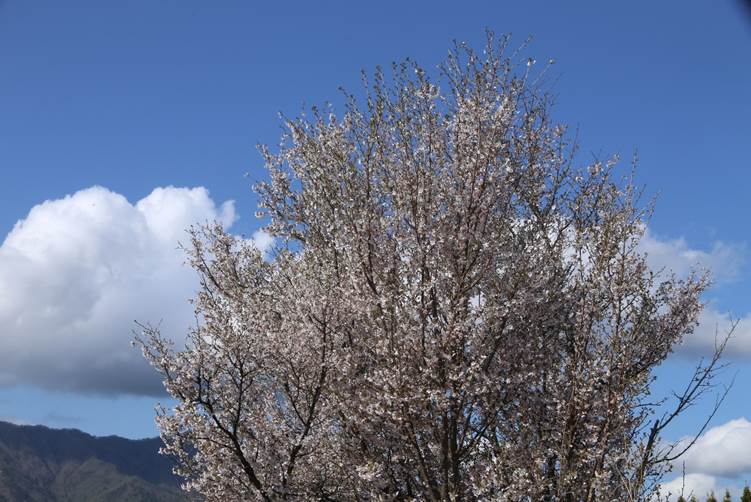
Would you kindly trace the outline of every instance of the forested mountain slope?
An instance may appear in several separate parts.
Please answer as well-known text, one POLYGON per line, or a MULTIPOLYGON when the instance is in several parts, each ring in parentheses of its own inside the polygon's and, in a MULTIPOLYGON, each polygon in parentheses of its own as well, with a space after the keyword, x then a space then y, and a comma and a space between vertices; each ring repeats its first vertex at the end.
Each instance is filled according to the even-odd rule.
POLYGON ((0 422, 0 501, 81 502, 95 501, 162 502, 183 501, 189 499, 178 487, 179 480, 171 473, 171 461, 158 453, 161 439, 130 440, 118 437, 95 437, 73 429, 56 430, 41 426, 24 426, 0 422))

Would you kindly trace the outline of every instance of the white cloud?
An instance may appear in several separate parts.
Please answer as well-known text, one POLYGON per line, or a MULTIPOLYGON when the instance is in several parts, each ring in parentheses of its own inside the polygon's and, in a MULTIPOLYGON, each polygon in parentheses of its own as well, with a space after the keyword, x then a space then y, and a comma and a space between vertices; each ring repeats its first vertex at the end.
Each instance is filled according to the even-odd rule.
MULTIPOLYGON (((740 481, 746 479, 751 470, 751 458, 748 454, 751 449, 751 423, 744 416, 709 429, 702 434, 688 452, 674 463, 674 472, 685 472, 685 478, 681 473, 662 485, 661 493, 664 495, 671 494, 670 501, 675 501, 682 492, 687 499, 691 494, 696 495, 699 500, 703 500, 710 491, 714 491, 719 500, 727 488, 734 497, 739 497, 742 490, 740 481)), ((687 436, 679 442, 686 446, 691 439, 687 436)))
MULTIPOLYGON (((180 338, 194 319, 186 300, 193 295, 197 284, 194 272, 183 265, 184 257, 177 242, 186 238, 185 229, 192 224, 218 220, 227 228, 237 219, 232 200, 217 206, 204 188, 159 188, 133 205, 121 195, 96 186, 61 199, 47 201, 32 208, 27 217, 17 223, 0 248, 0 385, 31 383, 45 388, 110 393, 158 394, 163 389, 138 352, 129 347, 135 320, 155 323, 161 320, 164 333, 180 338)), ((718 278, 731 279, 738 275, 742 262, 741 246, 716 242, 708 252, 690 248, 683 239, 662 240, 647 230, 640 246, 653 268, 668 268, 682 276, 695 266, 710 268, 718 278)), ((697 333, 687 338, 680 351, 692 354, 709 352, 714 345, 716 327, 722 334, 732 322, 728 316, 710 308, 703 313, 697 333)), ((751 355, 751 315, 741 321, 728 347, 728 355, 751 355)), ((268 234, 258 230, 251 238, 261 250, 267 253, 274 241, 268 234)))
POLYGON ((679 348, 679 352, 690 356, 711 354, 714 350, 717 343, 723 340, 726 335, 732 330, 732 334, 725 349, 724 356, 734 358, 746 358, 751 357, 751 315, 747 315, 741 318, 732 317, 727 313, 722 313, 712 306, 707 306, 700 315, 699 324, 694 333, 686 337, 679 348))
MULTIPOLYGON (((700 436, 696 442, 680 460, 687 473, 698 473, 715 476, 734 477, 747 472, 751 472, 751 457, 749 453, 751 449, 751 423, 746 418, 742 417, 707 430, 700 436)), ((685 437, 681 442, 686 443, 691 439, 685 437)))
MULTIPOLYGON (((702 501, 706 500, 706 496, 711 492, 715 493, 716 499, 721 500, 725 487, 720 487, 718 481, 714 476, 698 473, 686 474, 685 479, 682 475, 668 482, 661 485, 661 494, 668 497, 669 502, 675 502, 682 493, 687 501, 692 495, 697 497, 698 500, 702 501)), ((737 488, 731 488, 731 494, 739 492, 737 488)))
MULTIPOLYGON (((25 218, 17 223, 0 247, 0 385, 27 383, 50 389, 111 394, 160 394, 162 390, 159 380, 131 344, 134 320, 155 323, 161 321, 163 333, 176 338, 182 337, 193 320, 192 310, 187 301, 197 287, 196 275, 184 262, 184 253, 178 247, 178 241, 186 239, 185 229, 193 224, 216 220, 229 227, 236 218, 233 202, 229 201, 217 207, 205 188, 159 188, 133 205, 121 195, 100 187, 92 187, 58 200, 47 201, 34 207, 25 218)), ((268 248, 271 239, 258 232, 254 237, 260 248, 268 248)))
MULTIPOLYGON (((691 494, 703 501, 712 490, 720 500, 727 487, 734 497, 740 497, 741 490, 733 480, 751 472, 751 457, 747 456, 751 448, 751 423, 745 418, 739 418, 707 430, 687 453, 676 462, 674 472, 680 472, 685 468, 685 477, 680 474, 662 485, 662 495, 672 494, 667 500, 674 502, 682 492, 687 500, 691 494)), ((647 229, 640 245, 640 251, 647 253, 647 261, 653 270, 671 271, 679 277, 685 277, 693 270, 708 270, 715 284, 739 279, 745 260, 743 245, 715 242, 708 251, 691 248, 683 238, 671 239, 661 239, 647 229)), ((709 304, 702 313, 696 331, 685 338, 677 352, 692 356, 712 354, 715 344, 723 339, 736 321, 737 325, 724 353, 732 357, 751 357, 751 314, 739 319, 728 314, 720 312, 714 304, 709 304)), ((692 438, 685 438, 681 441, 685 444, 692 438)))
MULTIPOLYGON (((693 270, 699 271, 704 270, 709 271, 714 282, 719 283, 736 280, 740 277, 745 260, 745 245, 715 241, 709 250, 702 250, 689 247, 684 238, 663 239, 646 229, 644 236, 640 242, 639 249, 646 254, 649 267, 656 271, 663 270, 674 273, 679 277, 685 277, 693 270)), ((722 340, 730 330, 735 321, 739 321, 725 350, 725 355, 731 357, 751 357, 751 315, 741 318, 733 317, 728 313, 721 313, 714 304, 709 304, 700 315, 699 324, 694 333, 686 337, 677 351, 682 354, 691 356, 712 354, 716 343, 722 340)))
POLYGON ((265 254, 269 252, 274 242, 274 238, 269 234, 262 230, 258 230, 253 233, 252 240, 256 247, 265 254))
POLYGON ((715 282, 722 282, 737 279, 745 260, 744 255, 744 245, 715 241, 709 251, 690 248, 684 238, 668 239, 661 239, 647 228, 639 246, 640 250, 647 254, 648 263, 653 270, 661 270, 672 271, 678 276, 686 276, 691 270, 705 269, 710 271, 715 282))

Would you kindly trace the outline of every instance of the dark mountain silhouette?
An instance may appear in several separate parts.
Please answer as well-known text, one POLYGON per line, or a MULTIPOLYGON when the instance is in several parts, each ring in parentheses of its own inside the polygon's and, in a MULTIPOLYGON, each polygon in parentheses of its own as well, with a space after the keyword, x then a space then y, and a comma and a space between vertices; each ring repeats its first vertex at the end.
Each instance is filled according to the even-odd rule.
POLYGON ((91 501, 166 502, 191 500, 179 487, 179 480, 171 473, 172 461, 158 453, 161 439, 130 440, 114 436, 98 438, 74 429, 56 430, 41 426, 23 426, 0 422, 0 502, 28 501, 33 502, 86 502, 91 501))

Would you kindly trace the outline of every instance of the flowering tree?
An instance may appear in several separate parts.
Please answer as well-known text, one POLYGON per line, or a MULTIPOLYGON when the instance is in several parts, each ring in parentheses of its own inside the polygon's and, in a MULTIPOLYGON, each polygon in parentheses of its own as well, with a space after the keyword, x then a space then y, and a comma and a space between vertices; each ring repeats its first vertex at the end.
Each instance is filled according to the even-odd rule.
POLYGON ((403 500, 616 501, 649 499, 669 460, 678 453, 660 440, 662 429, 705 389, 716 370, 716 358, 700 368, 675 411, 653 420, 656 404, 648 399, 652 371, 695 325, 707 279, 699 274, 682 279, 650 270, 637 247, 648 215, 631 180, 615 179, 614 160, 576 168, 573 147, 564 126, 552 123, 549 99, 542 90, 532 61, 516 64, 517 57, 491 37, 482 58, 462 45, 451 52, 435 82, 415 63, 395 64, 392 78, 377 71, 362 103, 349 94, 343 116, 313 110, 312 116, 286 121, 287 131, 277 152, 262 148, 271 180, 256 187, 278 247, 270 257, 217 226, 193 229, 189 257, 203 282, 194 304, 199 322, 184 349, 175 350, 155 329, 147 327, 140 339, 146 356, 164 376, 166 388, 179 404, 157 417, 167 453, 176 456, 187 487, 212 500, 403 500))

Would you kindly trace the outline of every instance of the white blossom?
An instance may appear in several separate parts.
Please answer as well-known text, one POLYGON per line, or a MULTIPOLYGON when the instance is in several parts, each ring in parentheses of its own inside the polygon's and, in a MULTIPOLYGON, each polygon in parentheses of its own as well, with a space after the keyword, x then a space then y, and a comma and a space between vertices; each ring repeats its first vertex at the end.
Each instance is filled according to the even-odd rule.
POLYGON ((497 48, 490 46, 483 59, 460 45, 444 63, 439 84, 410 63, 395 66, 391 84, 379 70, 363 104, 351 96, 342 118, 314 110, 311 118, 292 120, 277 152, 262 148, 271 180, 256 187, 269 231, 279 245, 270 257, 217 226, 193 229, 189 255, 203 282, 194 304, 199 322, 186 349, 176 352, 151 328, 143 338, 144 353, 164 375, 166 388, 179 404, 158 416, 166 452, 176 456, 187 486, 211 500, 408 500, 607 501, 644 500, 660 472, 648 428, 652 408, 647 397, 653 370, 695 325, 706 280, 700 275, 680 280, 651 272, 638 248, 649 208, 640 208, 633 185, 614 181, 614 164, 602 161, 577 169, 572 161, 574 146, 550 116, 548 98, 497 48))

